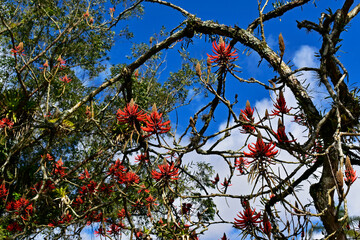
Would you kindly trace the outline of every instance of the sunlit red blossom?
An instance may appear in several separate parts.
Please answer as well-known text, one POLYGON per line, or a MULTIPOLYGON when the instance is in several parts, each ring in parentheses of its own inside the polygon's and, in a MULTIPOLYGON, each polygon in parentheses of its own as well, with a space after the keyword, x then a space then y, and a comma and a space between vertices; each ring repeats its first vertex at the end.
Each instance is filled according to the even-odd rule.
POLYGON ((233 48, 229 45, 231 44, 227 45, 226 44, 220 36, 219 43, 219 45, 215 40, 212 45, 213 47, 213 49, 212 50, 215 55, 213 55, 207 54, 211 61, 211 63, 216 63, 217 65, 221 65, 223 66, 230 63, 231 62, 238 58, 236 51, 237 50, 231 51, 232 49, 233 48))
POLYGON ((25 221, 27 221, 29 216, 32 215, 33 211, 33 207, 32 203, 30 204, 29 200, 24 198, 21 198, 15 201, 7 203, 6 210, 9 211, 14 211, 14 214, 19 215, 25 221))
POLYGON ((6 229, 10 232, 19 232, 23 231, 23 227, 16 222, 12 222, 14 223, 10 223, 7 227, 6 229))
POLYGON ((265 235, 267 235, 270 239, 271 233, 271 231, 272 227, 270 222, 266 213, 264 211, 263 217, 261 229, 265 235))
POLYGON ((149 207, 152 205, 159 205, 155 203, 157 199, 155 198, 150 194, 145 200, 146 200, 147 204, 145 204, 149 207))
POLYGON ((55 164, 54 171, 54 175, 59 175, 57 176, 64 177, 66 175, 65 170, 66 169, 68 168, 64 167, 63 168, 63 163, 61 157, 55 164))
POLYGON ((119 174, 119 173, 123 173, 126 172, 126 168, 125 168, 122 163, 119 159, 115 161, 115 163, 110 166, 108 172, 109 175, 113 175, 115 176, 119 174))
POLYGON ((226 235, 225 232, 223 236, 221 239, 218 240, 229 240, 226 235))
POLYGON ((142 163, 149 162, 149 158, 148 158, 146 153, 142 154, 140 154, 135 157, 135 162, 140 163, 142 163))
POLYGON ((127 185, 131 185, 135 183, 139 183, 140 179, 138 175, 135 173, 131 171, 130 171, 126 173, 124 178, 123 179, 124 183, 127 185))
POLYGON ((65 76, 60 78, 61 81, 65 83, 68 83, 72 81, 71 77, 70 79, 66 74, 65 76))
POLYGON ((46 156, 42 155, 41 154, 41 158, 44 158, 49 161, 53 161, 54 159, 51 155, 47 153, 46 156))
POLYGON ((344 180, 347 185, 348 186, 349 186, 354 183, 357 178, 356 171, 351 167, 352 168, 347 168, 345 171, 345 176, 344 180))
POLYGON ((146 126, 147 127, 141 127, 142 129, 143 130, 150 133, 150 134, 145 137, 147 137, 153 134, 160 134, 165 133, 169 131, 171 127, 169 124, 170 124, 170 121, 163 122, 162 113, 159 114, 157 110, 156 106, 154 103, 151 114, 146 116, 146 122, 145 120, 146 126))
POLYGON ((12 55, 16 55, 16 54, 25 56, 25 54, 23 54, 24 50, 23 42, 21 42, 17 45, 19 46, 15 46, 12 50, 11 48, 12 55))
POLYGON ((275 135, 278 141, 283 143, 287 143, 296 141, 296 139, 292 140, 289 140, 287 136, 285 131, 285 127, 282 123, 280 119, 279 119, 277 132, 272 131, 275 135))
POLYGON ((225 188, 226 188, 230 186, 231 186, 233 185, 229 183, 231 182, 226 179, 228 178, 224 178, 224 182, 220 184, 225 188))
POLYGON ((157 181, 164 180, 165 182, 170 181, 177 180, 179 175, 178 171, 180 170, 174 166, 174 162, 171 162, 170 166, 168 162, 164 163, 166 164, 158 165, 160 172, 159 172, 155 170, 152 171, 152 178, 153 178, 157 181))
POLYGON ((86 170, 85 168, 84 173, 80 174, 79 178, 80 180, 89 179, 90 177, 90 175, 87 169, 86 170))
POLYGON ((43 65, 43 67, 39 67, 39 69, 43 69, 46 70, 49 66, 47 59, 43 65))
POLYGON ((251 133, 255 132, 255 127, 251 125, 243 125, 242 128, 243 129, 239 131, 242 133, 251 133))
POLYGON ((120 210, 119 210, 117 214, 118 218, 123 219, 125 216, 126 218, 126 212, 124 208, 120 210))
POLYGON ((244 169, 245 170, 249 164, 248 160, 242 157, 238 158, 235 158, 235 166, 237 169, 238 171, 239 169, 240 174, 244 174, 245 173, 244 169))
POLYGON ((143 234, 140 230, 136 232, 135 235, 137 238, 141 238, 143 235, 143 234))
POLYGON ((6 197, 8 194, 8 190, 6 189, 5 182, 3 182, 0 186, 0 198, 3 199, 1 198, 6 198, 6 197))
POLYGON ((89 11, 87 11, 83 14, 84 18, 88 18, 90 16, 89 11))
POLYGON ((102 236, 106 236, 106 230, 101 226, 93 233, 97 236, 95 237, 102 236))
POLYGON ((66 67, 65 63, 66 65, 66 61, 61 58, 63 57, 59 56, 57 60, 58 64, 57 62, 57 66, 59 66, 61 71, 62 70, 66 67))
POLYGON ((117 115, 117 119, 120 123, 124 123, 128 124, 132 126, 135 126, 136 123, 145 121, 146 119, 146 114, 141 110, 139 110, 138 104, 137 106, 132 98, 130 102, 131 103, 128 103, 124 109, 125 110, 121 110, 119 109, 116 114, 117 115))
POLYGON ((211 181, 215 186, 219 181, 220 179, 218 174, 216 175, 214 180, 211 180, 211 181))
POLYGON ((4 119, 0 120, 0 128, 4 128, 6 127, 10 129, 11 129, 14 124, 14 123, 7 118, 2 118, 4 119))
POLYGON ((239 212, 238 216, 238 220, 237 218, 233 219, 235 220, 234 225, 235 227, 243 230, 248 229, 246 230, 251 229, 257 225, 257 224, 262 222, 261 218, 260 220, 261 214, 262 213, 256 213, 255 209, 251 210, 250 206, 243 211, 244 212, 239 212))
POLYGON ((286 105, 286 101, 283 95, 283 93, 284 92, 280 91, 279 95, 276 100, 277 100, 276 103, 274 103, 275 110, 272 110, 272 114, 270 115, 274 116, 275 115, 280 116, 280 112, 281 114, 285 114, 289 113, 292 108, 288 108, 286 105))
MULTIPOLYGON (((259 133, 257 138, 257 142, 255 144, 253 143, 248 145, 248 147, 250 151, 250 153, 243 152, 246 157, 254 158, 254 160, 257 159, 271 158, 275 156, 278 152, 278 150, 274 150, 274 149, 276 146, 275 144, 271 142, 266 144, 264 142, 260 133, 259 133)), ((253 161, 249 161, 250 164, 253 161)))
MULTIPOLYGON (((44 192, 50 191, 56 188, 54 184, 51 180, 46 180, 45 185, 43 189, 43 193, 44 192)), ((41 181, 37 183, 34 185, 35 186, 30 188, 32 189, 34 193, 38 193, 40 190, 42 186, 43 182, 44 181, 41 181)))
POLYGON ((248 101, 247 100, 245 110, 241 110, 241 118, 244 122, 245 121, 253 123, 254 122, 253 111, 254 113, 254 108, 251 108, 250 102, 248 101))

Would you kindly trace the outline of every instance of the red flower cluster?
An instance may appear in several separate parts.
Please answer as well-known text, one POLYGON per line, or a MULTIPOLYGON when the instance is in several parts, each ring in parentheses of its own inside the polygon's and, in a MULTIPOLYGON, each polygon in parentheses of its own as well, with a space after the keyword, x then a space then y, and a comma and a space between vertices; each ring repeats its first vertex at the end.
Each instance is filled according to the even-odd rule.
POLYGON ((230 45, 226 45, 222 37, 220 37, 218 45, 215 40, 213 43, 213 48, 212 50, 215 55, 211 55, 207 54, 211 61, 209 62, 214 63, 215 63, 220 66, 224 66, 228 64, 238 58, 236 51, 237 50, 235 50, 231 52, 232 49, 230 45))
POLYGON ((19 215, 25 221, 27 221, 29 216, 33 213, 33 205, 29 203, 29 200, 24 198, 20 198, 19 200, 13 201, 8 203, 6 207, 6 210, 9 211, 14 211, 14 214, 19 215))
POLYGON ((248 207, 241 213, 240 211, 238 215, 239 219, 235 218, 234 226, 243 230, 247 230, 251 229, 256 226, 256 224, 260 223, 263 221, 259 218, 261 217, 261 213, 256 213, 255 209, 253 210, 252 211, 250 207, 248 207))
POLYGON ((256 159, 272 158, 273 157, 278 153, 278 150, 274 150, 274 149, 276 145, 275 144, 271 142, 267 144, 265 144, 260 133, 258 135, 256 144, 252 143, 253 145, 249 144, 248 147, 251 152, 249 153, 244 152, 244 155, 247 157, 253 158, 254 160, 249 162, 249 163, 253 162, 256 159))
POLYGON ((73 218, 71 214, 67 213, 65 214, 63 214, 60 219, 61 220, 56 221, 52 221, 52 223, 49 223, 48 226, 50 227, 54 227, 58 225, 66 223, 70 223, 73 218))
POLYGON ((238 171, 239 169, 240 174, 244 174, 245 170, 244 172, 245 169, 249 164, 248 160, 242 157, 238 158, 235 158, 235 166, 237 169, 238 171))
POLYGON ((285 114, 289 113, 292 108, 288 108, 286 105, 286 101, 283 95, 283 92, 281 91, 280 90, 278 98, 276 99, 277 101, 278 102, 274 103, 274 108, 275 106, 276 110, 272 110, 272 116, 276 116, 274 115, 280 116, 280 114, 285 114))
POLYGON ((66 67, 65 63, 66 65, 66 61, 61 58, 63 57, 59 56, 57 60, 58 64, 57 62, 57 66, 59 66, 61 71, 62 70, 66 67))
POLYGON ((357 178, 356 171, 352 168, 347 168, 345 171, 345 176, 344 180, 347 185, 348 186, 349 186, 354 183, 357 178))
POLYGON ((66 175, 65 171, 66 167, 63 167, 63 163, 61 157, 55 164, 53 172, 54 172, 54 175, 59 175, 57 176, 64 177, 66 175))
POLYGON ((142 122, 146 120, 146 115, 142 110, 138 110, 139 106, 135 104, 133 99, 131 99, 130 103, 128 103, 126 107, 122 110, 119 109, 116 114, 117 116, 117 120, 121 123, 126 123, 132 126, 134 126, 136 122, 142 122))
POLYGON ((127 170, 122 164, 119 159, 114 163, 116 164, 112 164, 109 169, 108 174, 114 176, 114 177, 120 185, 121 184, 131 185, 135 183, 139 183, 140 179, 138 175, 135 173, 131 171, 127 171, 127 170))
POLYGON ((0 199, 6 198, 6 197, 8 194, 8 190, 6 189, 5 182, 3 182, 0 186, 0 199))
POLYGON ((3 128, 8 127, 10 130, 14 124, 15 123, 11 122, 8 118, 2 118, 4 119, 0 120, 0 128, 3 128))
POLYGON ((166 182, 170 181, 177 180, 179 175, 178 171, 179 169, 174 166, 174 161, 173 163, 172 161, 170 166, 167 161, 166 163, 162 165, 158 165, 160 172, 158 172, 155 170, 152 171, 152 178, 153 178, 157 181, 163 180, 166 182))
POLYGON ((160 134, 165 133, 169 131, 171 127, 169 126, 170 122, 170 121, 163 122, 162 113, 159 114, 157 110, 156 106, 154 103, 151 114, 146 116, 146 127, 142 127, 142 130, 151 133, 145 137, 147 137, 153 134, 160 134))
POLYGON ((23 230, 23 227, 16 222, 13 222, 9 224, 6 229, 10 232, 19 232, 23 230))
POLYGON ((65 83, 68 83, 72 81, 71 77, 70 79, 66 74, 65 76, 60 78, 61 81, 65 83))
POLYGON ((135 157, 135 162, 140 163, 144 163, 149 162, 149 158, 148 158, 146 153, 138 155, 135 157))
POLYGON ((282 123, 280 119, 279 119, 278 123, 278 127, 277 132, 272 131, 275 135, 278 141, 284 143, 294 142, 296 139, 293 140, 289 140, 285 132, 285 127, 282 123))
MULTIPOLYGON (((46 192, 50 190, 50 191, 56 188, 54 184, 51 180, 46 180, 43 190, 43 192, 46 192)), ((35 186, 30 188, 32 189, 34 193, 38 193, 40 190, 43 184, 43 181, 41 181, 37 183, 34 185, 35 186)))
POLYGON ((267 215, 264 211, 263 218, 261 229, 265 235, 267 235, 269 238, 270 240, 271 232, 272 227, 267 215))
MULTIPOLYGON (((249 100, 248 102, 247 100, 245 110, 241 110, 240 119, 240 120, 252 123, 254 123, 254 118, 253 116, 254 108, 251 108, 249 100)), ((255 131, 255 127, 251 125, 244 125, 242 126, 243 130, 242 133, 251 133, 255 131)))
POLYGON ((24 50, 23 42, 20 42, 17 47, 16 45, 15 48, 11 49, 12 55, 16 55, 17 54, 25 56, 25 54, 23 54, 24 50))
POLYGON ((229 183, 231 182, 226 179, 228 178, 224 178, 224 182, 220 184, 225 188, 223 189, 225 189, 230 186, 231 186, 233 185, 229 183))

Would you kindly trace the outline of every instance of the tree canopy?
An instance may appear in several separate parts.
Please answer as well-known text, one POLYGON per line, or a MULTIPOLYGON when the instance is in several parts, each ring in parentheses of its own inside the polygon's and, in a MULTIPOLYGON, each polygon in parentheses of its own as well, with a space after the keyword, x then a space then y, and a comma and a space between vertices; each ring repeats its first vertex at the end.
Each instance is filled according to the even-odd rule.
POLYGON ((360 108, 358 83, 349 76, 354 70, 343 51, 343 36, 356 29, 352 25, 360 10, 360 5, 351 0, 326 1, 331 7, 324 11, 311 11, 312 18, 304 19, 300 15, 295 28, 281 29, 268 38, 267 26, 292 14, 314 9, 319 1, 302 0, 280 1, 258 0, 253 8, 242 2, 244 10, 254 12, 255 19, 224 24, 214 19, 203 19, 174 1, 150 0, 64 0, 60 1, 38 0, 1 0, 0 27, 1 58, 0 77, 0 239, 80 239, 85 230, 105 239, 229 239, 230 231, 217 232, 217 236, 207 236, 206 232, 217 226, 229 226, 241 239, 311 239, 313 231, 320 228, 325 239, 358 239, 360 232, 352 207, 358 199, 348 197, 357 185, 356 167, 360 164, 359 129, 360 108), (300 66, 289 59, 287 35, 300 31, 319 38, 318 49, 314 50, 316 64, 300 66), (183 19, 175 27, 163 20, 164 27, 148 36, 146 42, 138 39, 132 28, 133 19, 142 20, 148 12, 165 9, 180 15, 183 19), (248 66, 268 74, 258 79, 241 63, 255 55, 248 66), (272 98, 262 105, 257 97, 247 100, 242 97, 266 93, 272 98), (207 47, 207 57, 194 54, 199 45, 207 47), (314 88, 323 89, 320 105, 314 88), (235 214, 230 215, 223 211, 225 205, 235 214), (127 46, 120 51, 120 44, 127 46))

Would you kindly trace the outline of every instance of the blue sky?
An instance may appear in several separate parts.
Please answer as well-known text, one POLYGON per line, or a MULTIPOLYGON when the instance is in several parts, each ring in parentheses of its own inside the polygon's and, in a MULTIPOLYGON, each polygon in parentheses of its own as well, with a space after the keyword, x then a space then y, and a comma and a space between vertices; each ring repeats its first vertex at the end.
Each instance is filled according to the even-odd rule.
MULTIPOLYGON (((321 46, 321 37, 314 32, 308 33, 303 29, 299 30, 296 25, 296 20, 310 20, 316 22, 322 12, 330 7, 334 10, 340 7, 344 0, 320 0, 315 0, 316 8, 312 1, 303 7, 291 11, 279 19, 271 20, 265 24, 265 35, 269 45, 276 51, 278 50, 278 36, 280 31, 284 37, 286 47, 284 61, 291 61, 290 65, 297 67, 309 66, 314 67, 318 66, 318 62, 314 55, 321 46)), ((150 3, 144 3, 145 13, 142 19, 134 19, 127 23, 135 36, 132 40, 119 39, 110 55, 110 64, 129 63, 125 56, 130 54, 130 48, 133 43, 148 42, 152 35, 159 32, 163 25, 170 31, 185 19, 181 14, 170 8, 150 3)), ((223 24, 234 25, 245 28, 258 16, 256 0, 229 0, 221 1, 210 0, 206 1, 202 0, 195 1, 185 0, 173 0, 172 2, 180 6, 203 20, 213 20, 223 24)), ((237 93, 239 102, 235 108, 238 112, 245 107, 246 100, 250 100, 251 104, 262 114, 265 108, 272 108, 272 102, 267 91, 253 85, 238 82, 229 78, 227 92, 230 99, 231 94, 237 93)), ((339 53, 339 57, 350 73, 350 85, 359 86, 356 80, 360 77, 357 69, 359 48, 357 47, 359 39, 359 19, 355 18, 347 32, 343 33, 343 45, 339 53)), ((239 75, 243 78, 253 77, 265 83, 276 75, 264 61, 258 68, 259 57, 253 52, 249 57, 242 53, 244 49, 240 44, 234 46, 238 49, 239 57, 236 64, 240 66, 242 71, 239 75)), ((211 52, 211 43, 203 38, 195 40, 188 50, 191 52, 191 56, 200 59, 206 59, 206 54, 211 52)), ((313 75, 305 74, 302 78, 311 84, 312 94, 315 104, 323 109, 327 108, 327 103, 323 98, 322 91, 313 75)), ((167 58, 166 67, 161 75, 160 81, 165 81, 170 71, 177 71, 180 67, 181 61, 177 56, 177 50, 171 49, 166 52, 167 58)), ((202 98, 198 98, 189 106, 177 109, 180 123, 179 130, 183 129, 188 123, 188 118, 203 103, 202 98)), ((199 239, 212 240, 219 239, 225 231, 232 239, 236 239, 238 232, 228 226, 212 228, 210 233, 199 239)), ((234 148, 244 142, 239 134, 234 134, 223 147, 234 148)), ((222 209, 228 220, 233 219, 237 212, 233 209, 240 209, 238 202, 228 201, 236 208, 222 209)), ((302 130, 289 121, 286 126, 300 141, 302 137, 302 130)), ((218 115, 213 130, 218 129, 225 121, 227 114, 223 118, 218 115)), ((358 197, 355 193, 360 192, 360 186, 354 186, 353 192, 348 196, 353 199, 358 197)), ((296 108, 296 100, 292 99, 290 93, 285 93, 289 98, 289 105, 296 108)), ((170 118, 173 122, 177 119, 175 113, 171 113, 170 118)), ((273 10, 271 0, 265 12, 273 10)), ((222 179, 228 173, 224 171, 220 171, 222 179)), ((352 213, 360 215, 360 210, 356 210, 352 213)), ((222 167, 215 163, 213 167, 222 167)), ((211 161, 213 159, 204 159, 211 161)))

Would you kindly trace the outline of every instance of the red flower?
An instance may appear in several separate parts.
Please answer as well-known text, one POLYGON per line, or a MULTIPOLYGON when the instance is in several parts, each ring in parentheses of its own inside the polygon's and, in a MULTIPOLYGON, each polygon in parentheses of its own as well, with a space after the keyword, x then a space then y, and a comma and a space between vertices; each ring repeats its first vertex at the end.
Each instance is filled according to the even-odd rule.
POLYGON ((263 218, 261 229, 265 235, 266 234, 270 239, 271 233, 271 231, 272 227, 267 215, 264 211, 263 218))
POLYGON ((138 189, 137 193, 141 193, 143 191, 147 193, 151 192, 149 191, 151 190, 148 190, 144 184, 142 186, 141 184, 139 191, 138 189))
POLYGON ((127 172, 125 176, 123 178, 125 184, 128 185, 132 185, 134 183, 138 184, 140 179, 139 176, 137 174, 131 171, 130 171, 128 172, 127 172))
POLYGON ((20 42, 17 47, 16 45, 15 48, 11 49, 12 55, 16 55, 17 54, 25 56, 25 54, 23 54, 24 50, 23 42, 20 42))
POLYGON ((110 225, 110 226, 109 230, 107 232, 110 234, 115 234, 113 235, 117 234, 120 234, 121 229, 117 224, 113 223, 110 225))
POLYGON ((14 223, 9 224, 6 229, 10 232, 19 232, 23 230, 23 227, 18 224, 17 222, 12 222, 14 223))
POLYGON ((3 182, 0 186, 0 198, 4 198, 8 195, 8 191, 5 186, 5 182, 3 182))
POLYGON ((106 232, 101 225, 94 233, 96 236, 97 238, 100 234, 100 236, 106 236, 106 232))
POLYGON ((254 122, 253 111, 254 113, 254 108, 251 108, 250 103, 247 99, 245 110, 241 110, 241 116, 242 120, 249 122, 254 122))
POLYGON ((80 174, 79 178, 80 180, 89 179, 90 177, 90 175, 87 169, 86 170, 85 168, 84 173, 80 174))
POLYGON ((244 174, 244 170, 249 164, 248 160, 242 157, 238 158, 235 158, 235 166, 237 169, 238 171, 239 169, 240 174, 244 174))
POLYGON ((348 187, 349 186, 357 179, 356 172, 352 167, 351 168, 347 168, 345 171, 345 174, 346 178, 345 176, 344 180, 348 187))
POLYGON ((158 165, 160 172, 158 172, 154 170, 152 172, 152 178, 153 178, 157 181, 163 180, 167 182, 168 181, 177 180, 178 178, 179 173, 178 172, 179 169, 174 166, 174 161, 173 163, 172 161, 170 166, 168 163, 167 161, 166 163, 162 165, 158 165))
POLYGON ((117 214, 117 216, 121 219, 125 217, 126 215, 125 209, 124 208, 120 210, 119 211, 117 214))
POLYGON ((72 81, 72 79, 68 77, 67 76, 66 74, 64 77, 60 78, 61 81, 65 83, 68 83, 72 81))
POLYGON ((135 162, 143 163, 148 162, 149 162, 149 160, 146 153, 138 155, 135 157, 135 162))
POLYGON ((261 215, 260 211, 259 213, 255 213, 255 209, 253 210, 252 211, 250 207, 247 207, 243 212, 242 214, 240 211, 238 215, 239 219, 235 218, 234 220, 235 220, 234 226, 243 230, 246 229, 250 229, 256 226, 256 224, 263 222, 259 219, 261 215))
POLYGON ((55 160, 54 159, 51 155, 47 153, 46 156, 42 155, 41 154, 41 158, 46 158, 46 160, 51 161, 55 160))
POLYGON ((147 203, 146 206, 150 207, 152 205, 159 205, 155 203, 157 199, 155 198, 150 194, 149 197, 148 197, 145 199, 147 203))
MULTIPOLYGON (((246 157, 250 157, 256 159, 270 158, 274 156, 278 153, 278 150, 274 150, 274 149, 276 145, 275 144, 271 142, 267 144, 265 144, 260 133, 258 135, 256 144, 254 144, 254 142, 252 147, 250 143, 248 146, 248 147, 251 152, 249 153, 244 152, 244 154, 246 157)), ((254 161, 250 161, 249 163, 253 162, 254 161)))
POLYGON ((231 182, 229 181, 225 178, 224 177, 224 182, 220 184, 224 187, 224 189, 228 187, 228 186, 232 186, 233 185, 229 183, 231 182))
POLYGON ((118 173, 122 173, 126 172, 126 168, 122 165, 122 162, 118 159, 117 159, 114 164, 112 164, 109 168, 108 174, 111 175, 117 176, 120 174, 118 173))
POLYGON ((63 167, 63 163, 61 157, 55 164, 54 170, 54 174, 57 175, 61 176, 59 177, 64 177, 66 175, 65 171, 66 167, 63 167))
POLYGON ((282 123, 280 119, 279 119, 278 123, 278 127, 277 132, 275 132, 273 130, 274 135, 275 134, 278 141, 281 142, 286 143, 293 142, 297 139, 291 140, 289 140, 285 132, 285 127, 282 123))
POLYGON ((283 93, 281 90, 279 93, 279 97, 277 99, 277 103, 274 104, 274 106, 276 109, 277 110, 272 110, 272 114, 270 115, 274 116, 275 115, 280 116, 280 112, 282 114, 287 114, 293 108, 288 108, 286 105, 286 101, 283 95, 283 93))
MULTIPOLYGON (((51 180, 46 180, 45 185, 43 189, 43 192, 45 192, 49 190, 52 190, 56 188, 54 184, 51 180)), ((37 183, 34 185, 35 186, 30 188, 32 189, 34 193, 38 193, 40 190, 42 186, 43 182, 44 181, 41 181, 37 183)))
POLYGON ((220 178, 219 180, 219 175, 218 174, 216 175, 214 180, 211 180, 211 182, 215 185, 219 182, 220 178))
POLYGON ((6 210, 9 211, 14 211, 15 215, 20 215, 20 217, 25 221, 29 220, 27 219, 33 212, 33 205, 29 203, 29 200, 24 198, 19 198, 21 199, 14 201, 16 202, 9 202, 6 207, 6 210))
POLYGON ((3 128, 8 127, 10 130, 14 124, 15 123, 11 122, 8 118, 2 118, 4 119, 0 120, 0 128, 3 128))
POLYGON ((225 233, 224 233, 223 237, 219 240, 228 240, 228 239, 225 233))
POLYGON ((213 48, 212 50, 215 55, 211 55, 207 54, 211 61, 209 62, 213 63, 217 63, 217 65, 223 66, 228 64, 238 58, 236 51, 235 49, 232 53, 231 51, 232 49, 230 45, 230 43, 227 47, 226 45, 222 38, 223 37, 220 37, 218 45, 215 40, 213 43, 213 48))
POLYGON ((146 116, 146 127, 140 127, 145 131, 150 133, 150 134, 144 137, 147 137, 153 134, 160 134, 165 133, 169 131, 171 127, 169 126, 170 122, 171 121, 167 121, 163 123, 162 113, 159 114, 157 110, 155 103, 152 109, 152 113, 150 115, 146 116))
POLYGON ((61 58, 63 57, 59 56, 57 60, 58 64, 56 65, 60 67, 60 70, 62 70, 66 67, 65 63, 66 65, 66 61, 61 58))
POLYGON ((121 123, 126 123, 132 126, 134 126, 136 122, 140 122, 145 121, 146 117, 146 114, 141 110, 138 111, 138 105, 135 104, 132 98, 130 102, 130 103, 127 104, 123 111, 119 109, 116 114, 117 116, 117 120, 121 123))

